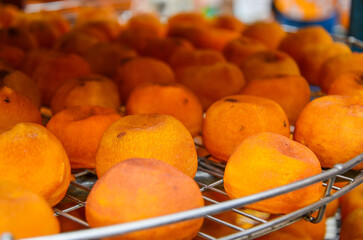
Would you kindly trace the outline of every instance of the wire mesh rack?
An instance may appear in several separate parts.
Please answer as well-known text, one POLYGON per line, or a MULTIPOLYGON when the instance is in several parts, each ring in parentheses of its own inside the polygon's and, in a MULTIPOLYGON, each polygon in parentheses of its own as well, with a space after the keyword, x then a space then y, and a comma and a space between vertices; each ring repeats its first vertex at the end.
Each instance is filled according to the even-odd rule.
MULTIPOLYGON (((205 221, 224 229, 222 237, 214 235, 202 228, 195 239, 201 240, 205 239, 212 240, 253 239, 279 229, 302 219, 315 223, 319 222, 322 218, 327 204, 345 194, 363 182, 363 171, 355 171, 351 169, 363 161, 363 153, 343 164, 337 164, 333 168, 325 170, 320 174, 286 185, 260 193, 237 199, 229 200, 223 188, 223 177, 225 164, 212 160, 211 156, 198 157, 198 170, 195 180, 199 185, 207 206, 178 213, 138 221, 91 229, 85 219, 84 215, 78 213, 85 209, 87 197, 97 179, 95 171, 91 170, 83 170, 73 173, 74 179, 71 183, 64 199, 54 209, 55 215, 69 220, 86 229, 39 237, 27 238, 29 240, 72 240, 97 239, 125 234, 136 231, 160 226, 191 219, 203 217, 205 221), (325 189, 324 195, 319 201, 291 213, 270 218, 265 214, 247 209, 243 206, 289 192, 314 184, 321 181, 325 189), (333 186, 337 182, 343 182, 343 187, 333 186), (224 216, 233 215, 233 222, 224 216)), ((363 43, 355 38, 334 36, 336 40, 344 41, 351 47, 357 47, 363 50, 363 43)), ((12 240, 11 234, 2 234, 0 240, 12 240)), ((196 143, 197 148, 203 147, 196 143)))
MULTIPOLYGON (((302 219, 316 223, 320 221, 325 211, 326 204, 345 194, 363 182, 363 171, 353 171, 351 168, 363 161, 363 153, 346 163, 335 165, 334 168, 324 171, 320 174, 305 179, 297 182, 263 192, 234 200, 227 200, 225 191, 223 189, 223 180, 224 164, 209 159, 209 156, 199 157, 199 165, 197 174, 195 180, 199 185, 206 203, 205 207, 194 209, 187 211, 154 218, 127 223, 91 229, 81 230, 40 237, 28 238, 34 240, 67 240, 96 239, 124 234, 140 230, 196 218, 204 217, 205 220, 224 228, 225 236, 214 236, 206 231, 201 230, 195 239, 223 240, 242 239, 252 239, 276 230, 302 219), (267 219, 265 214, 249 210, 243 208, 245 205, 295 190, 318 182, 321 182, 325 188, 325 194, 320 200, 304 208, 298 210, 289 214, 279 216, 272 219, 267 219), (229 221, 225 219, 226 214, 233 214, 236 220, 238 217, 241 221, 229 221), (334 182, 345 182, 343 187, 334 186, 334 182), (317 217, 311 217, 313 212, 318 212, 317 217), (247 229, 244 225, 248 225, 247 229)), ((88 229, 88 225, 83 216, 75 213, 85 208, 87 196, 97 179, 95 172, 91 170, 84 170, 74 174, 75 180, 71 182, 70 186, 66 195, 62 202, 54 208, 55 215, 64 217, 88 229)), ((10 235, 3 235, 1 240, 5 240, 12 239, 10 235)))

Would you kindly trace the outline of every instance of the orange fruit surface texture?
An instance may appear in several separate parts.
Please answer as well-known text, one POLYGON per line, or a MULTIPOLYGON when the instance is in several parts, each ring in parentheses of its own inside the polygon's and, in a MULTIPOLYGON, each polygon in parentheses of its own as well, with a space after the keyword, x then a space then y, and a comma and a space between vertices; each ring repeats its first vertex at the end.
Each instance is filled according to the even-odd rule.
POLYGON ((41 124, 42 120, 39 109, 32 101, 23 95, 12 90, 12 89, 5 86, 5 87, 0 88, 0 129, 7 129, 11 128, 14 124, 24 122, 31 122, 41 124))
POLYGON ((333 81, 329 88, 328 95, 343 95, 358 96, 363 97, 363 71, 359 71, 357 72, 350 72, 344 73, 342 74, 333 81))
POLYGON ((287 34, 281 41, 279 45, 279 50, 283 51, 290 55, 298 63, 302 55, 305 47, 315 45, 325 45, 332 44, 333 40, 330 34, 321 26, 307 26, 309 27, 304 27, 295 32, 287 34))
POLYGON ((351 240, 353 239, 358 240, 363 238, 363 227, 362 229, 363 223, 363 208, 359 208, 361 209, 356 209, 355 211, 348 215, 344 222, 342 224, 340 234, 340 239, 343 240, 351 240))
POLYGON ((191 67, 187 69, 180 74, 177 79, 178 81, 193 91, 199 99, 201 103, 204 110, 208 109, 215 101, 219 100, 224 97, 236 94, 238 94, 245 84, 245 80, 243 75, 239 68, 234 64, 226 62, 220 62, 215 64, 198 67, 191 67))
POLYGON ((331 58, 324 62, 320 70, 319 76, 319 80, 318 84, 323 92, 326 93, 328 92, 330 87, 334 80, 344 73, 355 71, 363 71, 363 53, 352 53, 350 54, 341 54, 331 58))
POLYGON ((360 184, 360 185, 353 189, 351 191, 339 198, 341 209, 341 217, 343 223, 347 217, 353 212, 358 209, 363 209, 363 184, 360 184))
POLYGON ((117 68, 120 62, 124 61, 126 59, 132 58, 138 55, 134 49, 115 43, 104 42, 100 42, 100 43, 93 45, 86 53, 82 54, 85 59, 90 65, 92 72, 97 74, 101 74, 105 76, 110 78, 114 78, 117 72, 117 68))
MULTIPOLYGON (((233 199, 248 196, 298 181, 309 177, 321 173, 321 167, 319 161, 312 151, 303 145, 279 134, 269 133, 266 132, 253 135, 245 139, 236 149, 228 160, 224 175, 224 185, 227 195, 233 199)), ((284 214, 289 213, 309 205, 319 200, 322 195, 322 182, 318 183, 287 193, 271 198, 246 205, 247 208, 274 214, 284 214)))
POLYGON ((44 59, 36 68, 33 73, 33 78, 37 83, 41 93, 42 99, 42 104, 48 106, 50 105, 51 100, 57 89, 63 82, 69 79, 84 76, 91 73, 90 66, 84 59, 79 56, 75 54, 65 54, 44 59))
POLYGON ((195 94, 187 88, 180 84, 176 83, 165 84, 153 83, 147 83, 135 88, 130 95, 126 105, 126 110, 127 114, 157 113, 170 115, 181 121, 191 134, 192 136, 196 136, 200 133, 203 119, 203 111, 202 106, 195 94))
POLYGON ((70 164, 66 153, 62 145, 57 138, 44 127, 38 124, 30 123, 20 123, 15 125, 10 130, 1 130, 0 137, 0 169, 3 173, 1 174, 0 178, 10 182, 14 182, 39 195, 46 199, 49 205, 54 206, 64 197, 70 182, 70 164))
POLYGON ((7 45, 2 45, 4 46, 0 46, 0 59, 4 60, 10 67, 16 68, 20 67, 23 60, 25 56, 25 52, 22 49, 15 46, 7 45))
POLYGON ((114 122, 120 119, 122 117, 114 109, 97 106, 78 106, 66 109, 54 115, 47 124, 46 128, 56 136, 62 144, 69 158, 72 168, 95 168, 96 164, 96 160, 95 159, 98 146, 104 131, 114 122))
POLYGON ((264 22, 260 21, 262 22, 257 22, 253 23, 246 28, 243 32, 243 35, 260 41, 270 48, 273 49, 279 48, 278 47, 281 41, 286 35, 286 33, 278 22, 264 22))
POLYGON ((310 45, 305 47, 302 51, 302 55, 298 63, 302 74, 307 80, 310 84, 315 85, 319 85, 319 78, 320 70, 325 61, 326 61, 332 57, 342 54, 347 54, 352 53, 350 49, 345 43, 337 42, 324 45, 310 45))
POLYGON ((191 177, 195 176, 197 169, 197 155, 192 136, 180 121, 170 115, 152 114, 139 114, 135 115, 128 115, 113 123, 104 133, 100 142, 96 157, 96 171, 99 178, 109 169, 114 165, 129 158, 155 158, 170 164, 191 177))
POLYGON ((170 67, 165 63, 163 61, 148 57, 138 57, 136 58, 128 59, 117 68, 117 73, 115 79, 114 79, 118 86, 118 89, 120 94, 121 102, 126 104, 129 95, 134 88, 141 83, 150 82, 167 83, 176 82, 174 73, 170 67))
POLYGON ((260 51, 263 51, 268 49, 268 47, 264 44, 258 40, 254 39, 244 36, 240 36, 240 37, 233 40, 227 43, 222 51, 225 57, 228 61, 233 63, 240 67, 242 67, 243 64, 246 59, 250 56, 260 51))
POLYGON ((212 156, 224 161, 228 160, 230 156, 241 142, 247 137, 260 132, 271 132, 288 137, 290 134, 289 122, 286 114, 280 106, 274 101, 264 98, 246 95, 236 95, 226 97, 216 102, 207 110, 202 127, 202 135, 203 143, 206 148, 212 155, 212 156))
MULTIPOLYGON (((86 218, 91 227, 97 227, 120 223, 124 223, 161 216, 197 208, 204 206, 202 195, 196 182, 190 177, 168 164, 162 161, 154 159, 148 159, 132 158, 117 164, 104 174, 96 183, 92 189, 87 199, 86 210, 86 218)), ((106 239, 125 239, 129 240, 144 239, 156 240, 163 239, 185 240, 192 239, 196 236, 203 222, 203 218, 194 219, 131 233, 122 236, 106 239)))
POLYGON ((0 236, 4 233, 11 233, 13 237, 17 239, 54 234, 60 233, 60 225, 52 209, 44 199, 38 195, 16 184, 1 180, 0 181, 0 236))
POLYGON ((241 69, 243 73, 246 78, 247 82, 253 79, 258 78, 270 77, 279 76, 291 76, 300 75, 300 71, 298 66, 294 60, 290 56, 283 52, 276 50, 268 50, 264 51, 260 51, 248 57, 244 62, 241 69))
POLYGON ((210 26, 212 27, 226 29, 238 32, 242 32, 246 27, 247 26, 243 23, 236 17, 232 15, 224 14, 216 16, 210 20, 210 26))
MULTIPOLYGON (((302 111, 297 119, 293 139, 305 145, 315 153, 321 163, 322 167, 330 168, 339 163, 344 163, 363 152, 363 99, 358 96, 345 96, 331 95, 318 98, 309 103, 302 111)), ((363 163, 356 165, 353 169, 363 169, 363 163)))
POLYGON ((263 78, 259 78, 249 81, 244 87, 240 93, 247 95, 252 95, 261 97, 273 100, 280 105, 287 115, 290 124, 294 125, 300 113, 305 106, 309 103, 310 99, 310 89, 309 85, 305 79, 301 76, 275 76, 277 77, 263 78))
POLYGON ((4 68, 0 69, 0 86, 6 86, 10 88, 16 92, 21 94, 28 98, 29 98, 39 109, 41 105, 41 98, 39 89, 36 83, 28 76, 21 71, 4 68))
POLYGON ((101 75, 92 74, 81 77, 66 80, 63 84, 59 86, 54 95, 52 99, 50 104, 53 115, 64 109, 69 108, 75 106, 81 106, 92 105, 99 106, 107 108, 111 108, 117 111, 120 109, 120 99, 116 84, 110 79, 101 75))

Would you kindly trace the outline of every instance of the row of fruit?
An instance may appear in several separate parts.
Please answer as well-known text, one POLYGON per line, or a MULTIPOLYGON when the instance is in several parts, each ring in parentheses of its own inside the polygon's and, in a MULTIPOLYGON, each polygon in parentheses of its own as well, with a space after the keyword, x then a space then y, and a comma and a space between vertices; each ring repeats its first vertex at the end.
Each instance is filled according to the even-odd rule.
MULTIPOLYGON (((353 53, 346 44, 334 42, 329 34, 321 27, 309 27, 293 33, 286 33, 278 23, 274 22, 245 25, 233 16, 223 16, 207 19, 196 13, 179 13, 163 24, 156 16, 149 14, 136 15, 125 24, 121 24, 107 12, 96 10, 83 12, 73 25, 59 15, 52 13, 25 14, 9 6, 1 6, 0 11, 0 165, 2 185, 0 211, 0 232, 10 231, 17 238, 58 233, 60 228, 49 207, 57 205, 65 195, 72 177, 70 169, 85 168, 95 169, 99 178, 87 199, 86 220, 92 228, 158 216, 203 206, 204 202, 196 184, 192 179, 196 174, 198 163, 193 137, 201 136, 206 149, 216 161, 226 162, 224 186, 229 198, 238 198, 290 183, 320 173, 322 168, 328 168, 347 161, 363 152, 363 87, 362 82, 363 54, 353 53), (323 92, 328 94, 310 102, 310 84, 320 86, 323 92), (45 122, 41 116, 48 107, 50 120, 45 122), (295 125, 295 131, 290 138, 290 125, 295 125), (35 207, 35 201, 41 203, 35 207)), ((321 183, 248 206, 252 209, 272 214, 285 214, 315 202, 322 196, 323 188, 321 183)), ((119 239, 193 239, 202 225, 203 218, 130 234, 119 239)), ((362 163, 354 168, 362 169, 362 163)))

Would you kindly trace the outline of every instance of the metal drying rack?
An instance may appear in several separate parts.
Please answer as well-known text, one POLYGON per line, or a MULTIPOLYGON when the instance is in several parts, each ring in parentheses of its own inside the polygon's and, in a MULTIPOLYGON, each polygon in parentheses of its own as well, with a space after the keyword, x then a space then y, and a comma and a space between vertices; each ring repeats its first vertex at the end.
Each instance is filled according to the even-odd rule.
MULTIPOLYGON (((363 170, 359 171, 350 170, 355 166, 363 161, 363 153, 343 164, 337 164, 331 169, 325 170, 320 174, 283 186, 260 193, 237 199, 232 200, 220 201, 220 196, 226 196, 223 186, 223 176, 225 164, 210 160, 211 156, 198 157, 198 170, 195 180, 199 185, 207 206, 182 212, 149 219, 103 227, 75 231, 39 237, 27 238, 27 240, 74 240, 97 239, 115 236, 150 228, 156 227, 186 220, 204 217, 205 220, 211 221, 217 224, 221 227, 228 229, 232 233, 219 237, 211 236, 206 232, 200 231, 195 239, 202 240, 202 239, 213 240, 253 239, 274 231, 302 219, 315 223, 318 223, 322 218, 327 204, 347 193, 363 182, 363 170), (322 181, 325 188, 324 196, 318 201, 308 206, 288 214, 279 216, 269 220, 243 208, 246 205, 279 195, 299 189, 322 181), (221 219, 218 214, 228 212, 232 212, 241 217, 250 224, 250 228, 245 228, 238 224, 221 219), (337 182, 346 182, 342 188, 333 185, 337 182), (317 211, 316 217, 311 216, 317 211), (213 194, 206 195, 208 192, 213 194)), ((68 201, 68 208, 60 209, 57 205, 54 209, 56 216, 62 216, 84 227, 88 228, 88 224, 83 218, 72 215, 75 211, 85 207, 88 194, 98 178, 93 170, 83 170, 74 174, 75 180, 71 182, 67 193, 62 202, 68 201)), ((358 40, 353 37, 333 36, 335 40, 347 43, 349 47, 353 47, 363 50, 363 42, 358 40)), ((9 240, 13 239, 11 234, 3 234, 0 238, 0 240, 9 240)), ((197 142, 196 147, 202 147, 197 142)))

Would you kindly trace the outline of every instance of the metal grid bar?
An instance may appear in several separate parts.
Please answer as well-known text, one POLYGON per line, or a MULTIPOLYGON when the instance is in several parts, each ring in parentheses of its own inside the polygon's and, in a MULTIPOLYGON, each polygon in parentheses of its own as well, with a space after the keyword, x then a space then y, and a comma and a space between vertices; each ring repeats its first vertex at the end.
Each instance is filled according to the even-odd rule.
MULTIPOLYGON (((76 240, 109 237, 149 228, 165 225, 189 219, 203 217, 231 210, 235 208, 239 208, 245 205, 294 190, 322 181, 326 181, 331 179, 332 184, 338 174, 343 174, 354 166, 363 161, 363 153, 345 164, 338 164, 333 168, 318 175, 281 187, 239 199, 230 200, 223 202, 217 202, 214 204, 200 208, 165 216, 133 222, 98 228, 59 234, 44 237, 28 238, 34 240, 57 240, 59 239, 66 240, 78 239, 76 240)), ((273 220, 258 224, 251 228, 220 238, 220 240, 245 239, 252 239, 292 223, 300 219, 310 213, 314 212, 321 207, 346 193, 363 182, 363 170, 354 179, 332 195, 323 197, 321 200, 309 206, 289 214, 281 216, 273 220)), ((198 236, 202 236, 206 239, 217 239, 205 233, 200 232, 198 236)), ((68 210, 62 210, 63 213, 68 210)))

